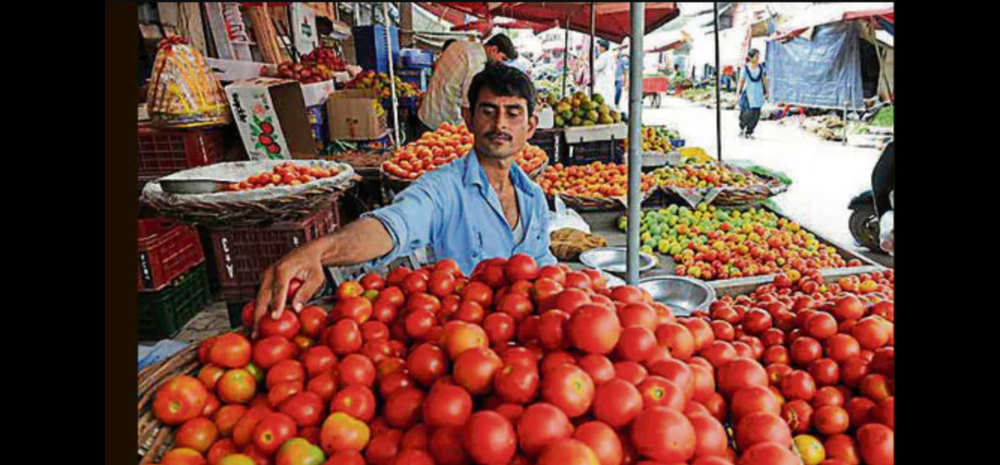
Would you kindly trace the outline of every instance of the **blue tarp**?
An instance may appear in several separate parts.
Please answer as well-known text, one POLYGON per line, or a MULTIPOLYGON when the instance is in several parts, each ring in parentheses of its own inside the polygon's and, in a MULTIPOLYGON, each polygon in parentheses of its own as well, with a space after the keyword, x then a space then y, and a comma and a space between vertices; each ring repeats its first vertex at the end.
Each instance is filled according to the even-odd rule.
POLYGON ((770 41, 767 46, 767 63, 770 97, 774 103, 824 108, 841 109, 846 105, 853 109, 864 109, 859 39, 861 31, 856 22, 843 22, 817 27, 811 39, 798 37, 786 42, 770 41))

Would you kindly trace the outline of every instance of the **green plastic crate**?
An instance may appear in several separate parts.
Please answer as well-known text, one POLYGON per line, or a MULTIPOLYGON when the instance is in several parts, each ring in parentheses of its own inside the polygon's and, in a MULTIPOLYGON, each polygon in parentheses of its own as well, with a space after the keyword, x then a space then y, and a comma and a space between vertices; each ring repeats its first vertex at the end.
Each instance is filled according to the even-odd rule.
POLYGON ((157 292, 140 292, 139 299, 139 313, 138 332, 139 340, 156 340, 169 338, 175 336, 188 322, 211 302, 211 296, 208 284, 206 265, 202 264, 176 280, 166 288, 157 292))

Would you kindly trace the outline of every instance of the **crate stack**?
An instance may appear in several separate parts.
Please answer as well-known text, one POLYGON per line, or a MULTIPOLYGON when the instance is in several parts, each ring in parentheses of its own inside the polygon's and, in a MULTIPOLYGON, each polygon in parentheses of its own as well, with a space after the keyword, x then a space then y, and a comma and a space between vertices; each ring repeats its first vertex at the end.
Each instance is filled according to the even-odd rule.
POLYGON ((235 328, 240 326, 243 307, 248 303, 254 301, 266 269, 290 252, 313 240, 331 233, 340 226, 339 208, 325 208, 300 221, 282 222, 264 226, 238 226, 215 228, 210 229, 216 269, 218 274, 223 298, 227 305, 231 326, 235 328))
POLYGON ((557 161, 565 166, 586 165, 599 161, 605 164, 624 164, 626 160, 624 140, 627 136, 627 128, 623 123, 613 125, 602 125, 590 127, 573 127, 564 129, 563 134, 566 147, 557 161))
POLYGON ((138 246, 139 334, 139 340, 155 340, 173 337, 198 313, 211 301, 204 252, 197 232, 193 227, 174 223, 168 220, 154 219, 138 220, 138 246))

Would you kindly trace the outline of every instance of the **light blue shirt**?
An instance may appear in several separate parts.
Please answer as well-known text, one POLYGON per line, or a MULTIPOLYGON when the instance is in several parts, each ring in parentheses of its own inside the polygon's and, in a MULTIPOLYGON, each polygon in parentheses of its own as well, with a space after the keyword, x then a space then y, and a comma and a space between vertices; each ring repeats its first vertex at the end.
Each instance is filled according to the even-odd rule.
POLYGON ((390 253, 376 262, 374 266, 382 266, 425 247, 430 247, 438 259, 453 258, 465 274, 470 274, 478 263, 493 258, 504 258, 523 253, 533 257, 543 267, 557 262, 550 250, 548 203, 542 189, 527 176, 515 162, 509 175, 516 191, 521 225, 524 232, 523 240, 518 243, 504 215, 498 195, 488 181, 486 174, 473 150, 470 154, 423 176, 397 196, 393 204, 365 215, 380 220, 392 237, 394 246, 390 253))
POLYGON ((744 83, 749 105, 751 109, 761 109, 765 103, 764 88, 763 78, 766 74, 765 67, 761 63, 756 70, 752 70, 749 65, 745 66, 744 71, 744 75, 745 79, 744 83), (757 79, 751 79, 752 77, 757 79))

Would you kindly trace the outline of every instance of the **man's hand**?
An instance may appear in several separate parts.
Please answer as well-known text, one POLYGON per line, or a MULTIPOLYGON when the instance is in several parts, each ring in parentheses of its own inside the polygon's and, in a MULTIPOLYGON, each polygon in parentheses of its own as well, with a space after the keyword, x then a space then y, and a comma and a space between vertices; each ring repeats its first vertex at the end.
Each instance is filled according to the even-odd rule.
POLYGON ((322 245, 317 242, 313 242, 303 246, 287 255, 280 261, 265 271, 255 305, 254 326, 254 337, 261 318, 271 309, 271 317, 276 319, 280 317, 286 308, 288 296, 292 281, 297 279, 303 283, 292 298, 291 306, 297 312, 301 311, 304 306, 316 293, 325 282, 325 276, 321 260, 322 254, 322 245))

